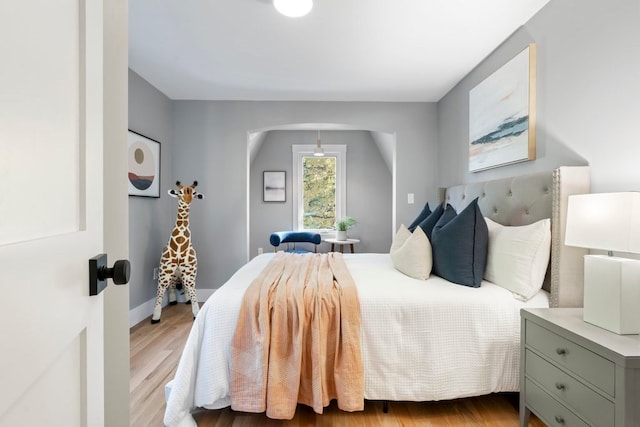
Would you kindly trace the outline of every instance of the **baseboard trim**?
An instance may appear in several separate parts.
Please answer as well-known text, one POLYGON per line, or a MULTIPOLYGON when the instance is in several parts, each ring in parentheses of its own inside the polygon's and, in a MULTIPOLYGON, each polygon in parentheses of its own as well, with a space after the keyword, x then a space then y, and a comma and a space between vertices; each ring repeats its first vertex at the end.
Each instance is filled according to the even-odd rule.
MULTIPOLYGON (((143 321, 147 320, 152 314, 155 303, 155 297, 130 310, 129 317, 129 324, 130 328, 143 321)), ((201 302, 205 302, 217 289, 198 289, 196 290, 198 301, 201 302)), ((185 301, 184 296, 178 291, 177 302, 182 303, 185 301)), ((163 306, 164 308, 168 303, 168 296, 165 295, 163 306)))

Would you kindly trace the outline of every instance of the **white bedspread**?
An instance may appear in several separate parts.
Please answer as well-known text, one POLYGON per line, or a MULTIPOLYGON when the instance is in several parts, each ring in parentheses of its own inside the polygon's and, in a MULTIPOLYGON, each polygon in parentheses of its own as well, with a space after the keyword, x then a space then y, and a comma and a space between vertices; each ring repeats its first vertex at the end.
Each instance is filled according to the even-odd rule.
MULTIPOLYGON (((518 391, 519 385, 520 307, 548 307, 548 295, 543 291, 526 303, 515 299, 512 293, 489 282, 483 282, 479 289, 452 284, 434 275, 425 281, 409 278, 394 269, 388 254, 345 254, 344 258, 357 285, 361 307, 363 360, 365 379, 365 399, 378 400, 430 401, 481 395, 503 391, 518 391)), ((255 276, 266 266, 273 254, 263 254, 244 266, 207 300, 196 319, 185 346, 175 377, 166 387, 167 406, 164 422, 168 427, 196 426, 189 410, 196 407, 215 409, 229 406, 229 376, 230 346, 243 294, 255 276)))

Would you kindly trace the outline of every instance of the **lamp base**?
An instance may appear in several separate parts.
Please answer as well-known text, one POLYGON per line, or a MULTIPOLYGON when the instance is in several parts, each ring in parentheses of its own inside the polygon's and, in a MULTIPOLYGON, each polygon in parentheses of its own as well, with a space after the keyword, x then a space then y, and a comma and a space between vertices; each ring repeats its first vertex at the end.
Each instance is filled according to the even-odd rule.
POLYGON ((598 255, 586 255, 584 269, 584 321, 618 334, 640 334, 640 260, 598 255))

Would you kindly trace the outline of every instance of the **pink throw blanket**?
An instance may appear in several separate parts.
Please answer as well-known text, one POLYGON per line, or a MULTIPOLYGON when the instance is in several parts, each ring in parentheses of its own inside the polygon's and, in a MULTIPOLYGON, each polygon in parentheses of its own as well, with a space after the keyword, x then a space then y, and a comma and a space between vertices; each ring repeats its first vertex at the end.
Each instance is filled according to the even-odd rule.
POLYGON ((298 403, 309 405, 318 414, 335 398, 340 409, 347 411, 364 410, 364 379, 360 343, 360 308, 355 284, 340 253, 318 254, 295 254, 279 252, 245 292, 232 345, 231 388, 231 405, 234 410, 249 412, 265 412, 268 417, 278 419, 292 419, 298 403))

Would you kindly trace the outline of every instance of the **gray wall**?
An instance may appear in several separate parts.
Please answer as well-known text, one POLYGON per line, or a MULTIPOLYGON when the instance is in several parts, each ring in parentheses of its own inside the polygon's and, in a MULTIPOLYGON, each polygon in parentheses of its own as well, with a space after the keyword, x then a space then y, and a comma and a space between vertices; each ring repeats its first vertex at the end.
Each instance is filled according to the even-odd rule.
POLYGON ((176 200, 168 196, 167 190, 173 188, 174 180, 171 163, 173 142, 172 123, 172 101, 133 71, 129 70, 129 129, 155 140, 161 142, 161 164, 160 199, 152 198, 129 196, 129 258, 131 262, 130 297, 129 308, 134 308, 155 297, 157 283, 153 278, 153 268, 159 265, 162 248, 167 242, 174 224, 177 207, 176 200))
POLYGON ((288 102, 173 101, 175 150, 172 154, 173 178, 187 182, 196 178, 200 183, 199 189, 206 197, 191 209, 191 229, 199 263, 197 286, 202 289, 220 287, 248 258, 247 213, 248 202, 247 185, 249 178, 247 136, 250 131, 273 129, 284 125, 302 123, 330 123, 350 125, 360 129, 396 133, 397 187, 397 224, 410 222, 420 209, 423 201, 437 198, 436 166, 437 140, 437 109, 435 104, 421 103, 288 102), (416 205, 407 205, 408 192, 416 193, 416 205))
MULTIPOLYGON (((355 250, 359 252, 388 252, 392 236, 392 177, 391 172, 385 163, 377 146, 368 131, 321 131, 322 145, 337 144, 347 145, 347 187, 346 191, 347 215, 354 217, 359 223, 349 231, 349 237, 361 239, 355 250)), ((300 131, 282 130, 268 132, 254 162, 251 164, 250 187, 250 257, 256 256, 258 246, 269 252, 274 249, 269 242, 269 236, 274 231, 293 230, 293 180, 292 144, 316 144, 317 131, 300 131), (263 174, 265 170, 286 170, 286 203, 264 203, 262 194, 263 174)), ((323 243, 319 250, 328 250, 328 244, 323 243)))
POLYGON ((438 103, 438 163, 447 167, 439 167, 438 178, 440 186, 511 176, 554 168, 563 165, 591 165, 592 192, 640 190, 640 141, 636 124, 640 118, 640 8, 638 0, 553 0, 527 23, 512 35, 438 103), (537 72, 538 76, 537 97, 537 160, 475 173, 468 173, 468 91, 520 51, 531 42, 537 43, 537 72))

